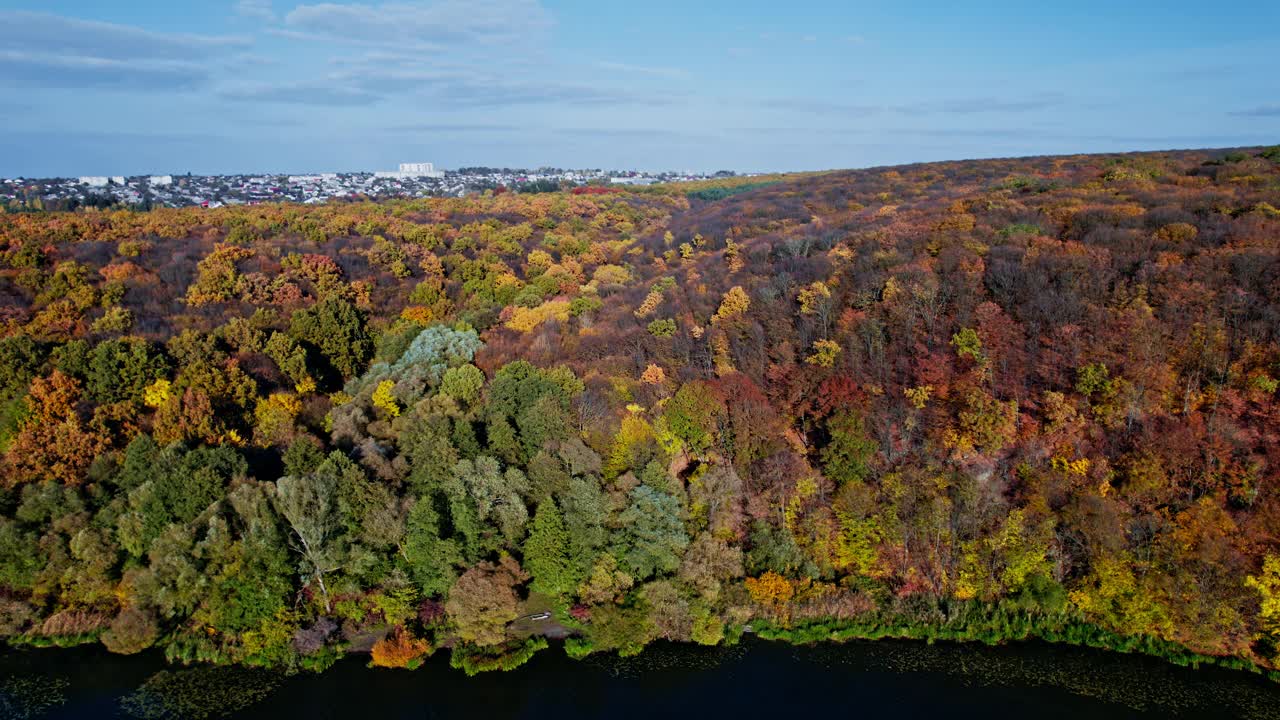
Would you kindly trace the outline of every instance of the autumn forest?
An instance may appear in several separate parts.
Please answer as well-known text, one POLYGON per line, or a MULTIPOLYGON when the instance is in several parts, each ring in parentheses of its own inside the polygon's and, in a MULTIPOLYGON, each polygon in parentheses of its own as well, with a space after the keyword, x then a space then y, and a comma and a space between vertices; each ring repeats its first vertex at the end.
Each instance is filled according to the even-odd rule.
POLYGON ((594 186, 545 192, 491 191, 462 198, 177 209, 0 210, 0 634, 12 645, 102 644, 115 653, 162 652, 169 660, 321 671, 343 656, 364 655, 374 666, 412 668, 439 651, 467 673, 515 667, 537 652, 635 654, 657 639, 719 646, 749 634, 795 642, 890 637, 998 642, 1034 638, 1280 673, 1280 147, 973 161, 628 188, 594 186))

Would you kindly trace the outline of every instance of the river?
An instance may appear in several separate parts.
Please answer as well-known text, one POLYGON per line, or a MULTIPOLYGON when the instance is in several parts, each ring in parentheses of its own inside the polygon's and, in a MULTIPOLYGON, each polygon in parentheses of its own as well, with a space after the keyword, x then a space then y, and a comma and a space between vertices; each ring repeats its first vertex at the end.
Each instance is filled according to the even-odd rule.
POLYGON ((325 673, 281 677, 272 673, 225 668, 167 668, 158 654, 116 657, 96 648, 7 651, 0 655, 0 718, 166 718, 329 719, 470 718, 485 720, 512 718, 572 718, 773 717, 935 717, 950 720, 1167 718, 1280 718, 1280 685, 1249 674, 1212 668, 1182 669, 1153 659, 1032 643, 1000 647, 884 641, 801 647, 750 639, 733 648, 708 649, 658 644, 636 658, 599 657, 574 662, 553 646, 517 670, 470 677, 449 668, 445 652, 433 658, 414 672, 369 669, 359 657, 343 660, 325 673))

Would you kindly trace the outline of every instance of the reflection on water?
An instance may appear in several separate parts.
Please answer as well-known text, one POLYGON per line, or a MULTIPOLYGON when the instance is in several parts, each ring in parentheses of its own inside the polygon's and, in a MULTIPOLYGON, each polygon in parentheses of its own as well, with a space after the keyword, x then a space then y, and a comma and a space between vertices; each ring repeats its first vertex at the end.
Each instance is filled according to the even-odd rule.
POLYGON ((64 677, 23 674, 15 674, 5 677, 0 684, 0 717, 15 720, 26 720, 39 717, 51 710, 66 703, 70 682, 64 677))
POLYGON ((1041 645, 994 649, 976 645, 904 643, 885 644, 867 643, 856 653, 845 648, 816 647, 796 650, 805 660, 850 668, 857 673, 876 666, 900 673, 943 673, 955 677, 967 686, 1019 686, 1027 688, 1052 688, 1137 711, 1151 711, 1161 716, 1267 718, 1280 719, 1280 685, 1241 673, 1212 668, 1193 670, 1173 666, 1155 659, 1041 645))
POLYGON ((1280 687, 1255 676, 1209 668, 1191 671, 1152 659, 1032 643, 1001 647, 885 641, 801 647, 751 640, 732 648, 707 648, 659 644, 634 657, 595 656, 575 662, 556 649, 542 652, 520 670, 467 678, 440 655, 415 672, 368 669, 359 658, 346 659, 324 674, 285 677, 269 672, 232 668, 167 668, 158 655, 118 657, 96 649, 10 651, 0 656, 0 718, 127 718, 204 720, 208 718, 351 718, 376 710, 380 718, 630 718, 817 713, 973 718, 1100 719, 1163 717, 1280 719, 1280 687))
POLYGON ((231 667, 197 667, 188 669, 162 670, 151 676, 135 691, 121 699, 121 709, 126 716, 148 720, 203 720, 220 717, 231 717, 269 697, 284 678, 272 672, 231 667))

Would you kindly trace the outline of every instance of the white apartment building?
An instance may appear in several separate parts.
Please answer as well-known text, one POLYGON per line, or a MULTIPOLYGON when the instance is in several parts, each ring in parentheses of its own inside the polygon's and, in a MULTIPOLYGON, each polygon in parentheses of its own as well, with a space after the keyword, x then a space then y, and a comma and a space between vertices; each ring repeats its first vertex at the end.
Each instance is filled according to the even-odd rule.
POLYGON ((374 178, 404 179, 423 178, 442 178, 445 173, 435 170, 433 163, 400 163, 398 171, 379 171, 374 173, 374 178))

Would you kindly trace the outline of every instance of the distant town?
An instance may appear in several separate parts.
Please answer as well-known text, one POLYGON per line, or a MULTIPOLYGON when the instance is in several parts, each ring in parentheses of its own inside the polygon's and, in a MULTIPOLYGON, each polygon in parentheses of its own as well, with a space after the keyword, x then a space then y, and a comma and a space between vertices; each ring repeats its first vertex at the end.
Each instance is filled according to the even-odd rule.
POLYGON ((84 207, 127 207, 134 208, 245 205, 276 202, 321 203, 333 200, 463 196, 482 191, 545 192, 584 186, 641 186, 657 183, 694 181, 737 175, 729 170, 712 173, 680 172, 645 173, 636 171, 570 170, 555 168, 522 169, 475 167, 438 171, 432 163, 403 163, 397 170, 353 173, 205 175, 86 176, 71 178, 0 178, 0 204, 12 210, 66 210, 84 207))

